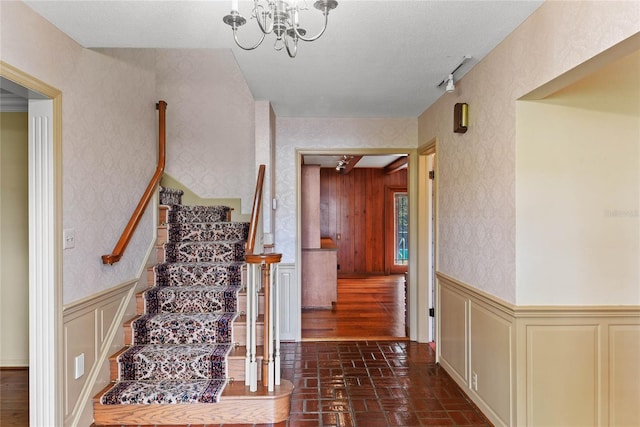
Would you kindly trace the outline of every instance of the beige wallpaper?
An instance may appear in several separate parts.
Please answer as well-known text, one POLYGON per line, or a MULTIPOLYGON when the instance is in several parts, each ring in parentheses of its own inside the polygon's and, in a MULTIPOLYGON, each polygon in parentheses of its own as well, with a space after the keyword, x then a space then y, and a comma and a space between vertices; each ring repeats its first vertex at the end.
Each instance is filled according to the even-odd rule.
POLYGON ((155 169, 157 146, 157 131, 154 56, 145 52, 123 51, 96 52, 82 48, 21 2, 0 2, 1 24, 0 59, 62 91, 62 108, 63 228, 75 228, 75 248, 63 251, 63 291, 65 304, 96 293, 136 277, 153 238, 152 215, 145 214, 122 260, 113 266, 103 266, 100 257, 112 250, 155 169), (29 37, 25 37, 25 29, 29 29, 29 37))
POLYGON ((640 9, 637 2, 547 2, 458 82, 455 94, 446 94, 419 117, 419 139, 423 142, 438 137, 438 207, 439 271, 512 303, 518 302, 516 279, 516 100, 529 92, 640 30, 640 9), (452 129, 452 113, 455 102, 469 103, 470 126, 467 134, 453 134, 452 129))
POLYGON ((295 262, 297 240, 296 235, 296 149, 315 150, 322 150, 352 148, 366 149, 379 148, 391 149, 396 148, 411 149, 417 147, 417 120, 409 118, 389 119, 364 118, 360 119, 295 118, 283 117, 276 120, 276 197, 278 202, 276 213, 276 250, 283 254, 283 263, 291 263, 295 262))
POLYGON ((169 49, 157 51, 157 95, 168 103, 167 116, 167 161, 166 172, 202 198, 242 198, 242 214, 251 212, 256 173, 254 165, 255 151, 254 100, 230 50, 220 49, 169 49))

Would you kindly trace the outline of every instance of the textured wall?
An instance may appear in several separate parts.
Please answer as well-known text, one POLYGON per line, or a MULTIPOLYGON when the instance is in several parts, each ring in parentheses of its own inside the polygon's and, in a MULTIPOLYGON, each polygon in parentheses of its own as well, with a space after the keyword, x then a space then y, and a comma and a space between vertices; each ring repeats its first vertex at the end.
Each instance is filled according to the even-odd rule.
POLYGON ((640 9, 637 2, 547 2, 458 82, 456 92, 442 97, 419 117, 419 137, 422 142, 438 137, 438 211, 439 271, 510 302, 516 302, 516 211, 515 207, 516 187, 516 134, 515 119, 517 99, 640 30, 640 9), (455 102, 468 102, 470 110, 470 126, 467 134, 453 134, 452 129, 452 113, 455 102))
POLYGON ((75 248, 63 251, 63 280, 64 302, 69 303, 136 277, 153 238, 152 215, 145 214, 122 260, 113 266, 103 266, 100 256, 111 251, 152 175, 156 164, 157 131, 154 62, 153 52, 131 51, 112 51, 98 52, 84 49, 20 2, 1 2, 1 52, 2 60, 62 91, 62 158, 63 228, 75 228, 75 248), (25 29, 29 29, 29 36, 25 38, 25 29))
POLYGON ((358 149, 393 148, 411 149, 417 147, 417 120, 409 118, 405 119, 340 119, 318 118, 285 118, 277 118, 276 127, 276 197, 279 203, 276 212, 276 251, 283 253, 283 263, 295 263, 297 237, 296 232, 296 176, 296 150, 324 150, 352 148, 358 149))
POLYGON ((254 145, 255 134, 254 123, 255 110, 253 97, 246 84, 231 51, 220 49, 170 49, 157 51, 157 95, 168 103, 167 124, 167 161, 166 172, 202 198, 242 198, 242 213, 250 213, 256 176, 254 161, 255 154, 254 145))

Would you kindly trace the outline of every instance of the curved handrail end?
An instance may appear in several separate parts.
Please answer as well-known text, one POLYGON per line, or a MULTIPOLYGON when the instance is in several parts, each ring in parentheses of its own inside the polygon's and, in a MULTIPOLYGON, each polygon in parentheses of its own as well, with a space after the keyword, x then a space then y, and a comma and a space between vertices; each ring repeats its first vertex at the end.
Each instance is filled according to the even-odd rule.
POLYGON ((122 255, 112 254, 108 254, 110 255, 105 255, 101 256, 103 264, 107 264, 112 265, 117 262, 121 259, 122 255))

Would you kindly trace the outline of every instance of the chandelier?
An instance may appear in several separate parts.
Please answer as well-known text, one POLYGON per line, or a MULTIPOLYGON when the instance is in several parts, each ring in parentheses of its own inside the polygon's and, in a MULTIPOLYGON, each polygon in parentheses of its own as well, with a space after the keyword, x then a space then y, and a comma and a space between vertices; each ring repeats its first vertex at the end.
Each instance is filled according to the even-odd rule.
POLYGON ((324 24, 319 33, 312 37, 306 37, 307 31, 299 26, 300 11, 308 10, 305 1, 299 1, 306 5, 301 7, 298 0, 254 0, 253 10, 250 18, 255 19, 262 34, 255 45, 248 47, 243 46, 239 41, 237 35, 238 28, 245 24, 247 20, 238 12, 238 0, 232 0, 232 11, 223 18, 223 22, 232 27, 235 43, 244 50, 252 50, 261 45, 267 35, 273 33, 276 37, 273 48, 278 51, 285 49, 291 58, 296 57, 298 41, 301 40, 307 42, 317 40, 325 32, 328 22, 328 15, 330 11, 338 6, 338 2, 334 0, 317 0, 313 6, 324 14, 324 24))

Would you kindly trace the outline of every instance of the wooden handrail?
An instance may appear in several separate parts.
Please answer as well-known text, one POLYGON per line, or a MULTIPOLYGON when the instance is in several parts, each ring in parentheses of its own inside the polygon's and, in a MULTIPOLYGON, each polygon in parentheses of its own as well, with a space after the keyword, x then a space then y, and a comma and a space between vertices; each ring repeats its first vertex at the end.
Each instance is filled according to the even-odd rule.
POLYGON ((161 100, 156 104, 156 108, 159 112, 159 141, 158 162, 156 170, 150 182, 132 215, 122 234, 111 254, 102 255, 102 263, 112 265, 120 260, 146 208, 157 188, 164 171, 165 163, 166 133, 166 109, 167 103, 161 100))
POLYGON ((265 171, 265 165, 260 165, 259 168, 253 205, 249 228, 249 233, 246 245, 246 254, 253 254, 255 246, 255 242, 258 223, 262 202, 263 187, 265 171))

